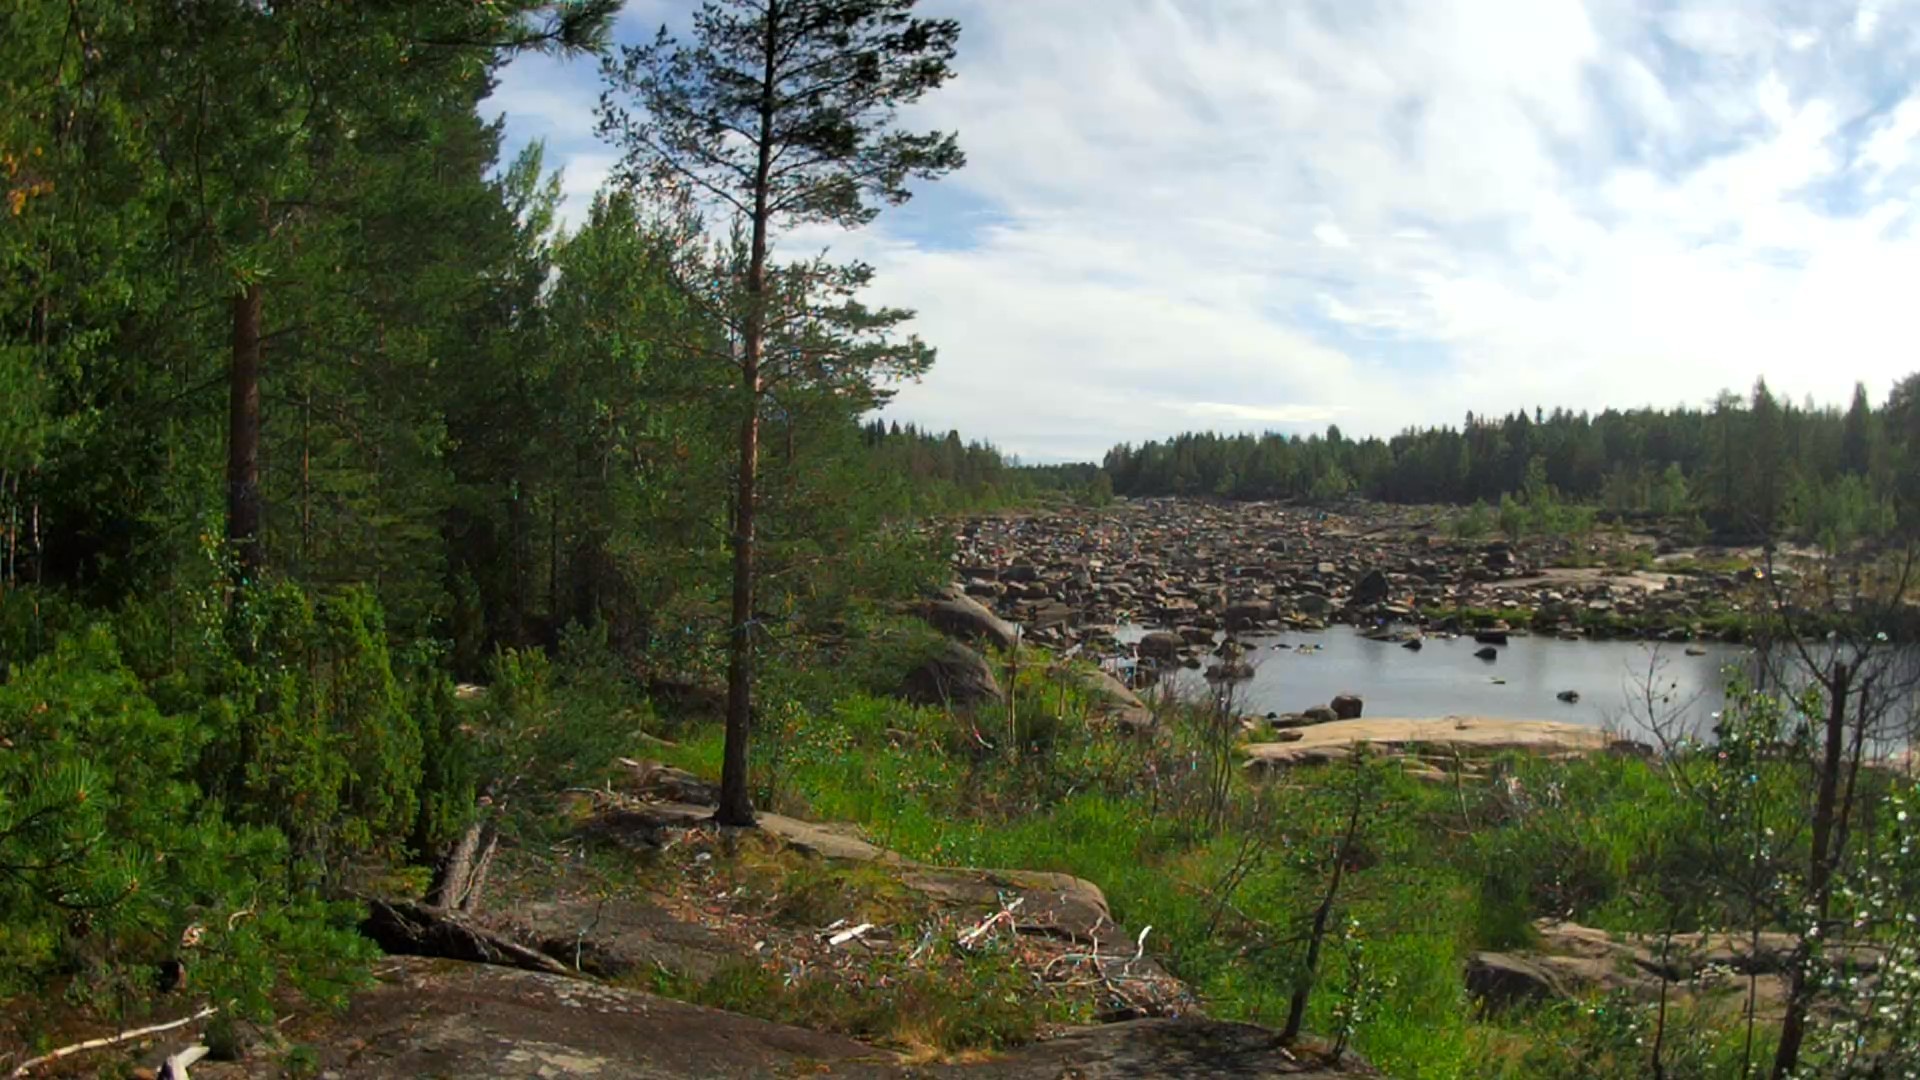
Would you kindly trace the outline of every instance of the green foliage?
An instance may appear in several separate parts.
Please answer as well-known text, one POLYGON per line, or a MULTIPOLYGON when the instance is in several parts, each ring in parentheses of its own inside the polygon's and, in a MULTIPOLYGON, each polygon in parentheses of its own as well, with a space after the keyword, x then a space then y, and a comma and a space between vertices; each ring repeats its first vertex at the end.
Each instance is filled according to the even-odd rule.
MULTIPOLYGON (((1556 1004, 1533 1016, 1525 1048, 1486 1071, 1485 1075, 1527 1080, 1632 1080, 1655 1074, 1651 1060, 1657 1044, 1664 1075, 1675 1078, 1734 1078, 1749 1074, 1741 1033, 1711 1023, 1704 1017, 1678 1009, 1670 1010, 1662 1032, 1656 1008, 1620 994, 1584 1002, 1556 1004)), ((1756 1059, 1769 1048, 1757 1046, 1756 1059)))
POLYGON ((231 823, 193 784, 199 756, 219 733, 190 716, 164 715, 121 661, 110 632, 100 625, 60 640, 55 649, 0 687, 0 735, 11 747, 0 759, 0 940, 0 965, 8 992, 29 989, 56 969, 84 971, 83 994, 148 981, 146 966, 177 957, 199 971, 196 982, 216 1000, 249 1017, 269 1015, 275 989, 290 986, 321 1000, 334 1000, 360 977, 369 947, 352 929, 351 907, 323 905, 286 878, 287 846, 275 830, 231 823))
POLYGON ((1920 923, 1911 910, 1920 891, 1920 785, 1896 782, 1874 816, 1877 835, 1872 837, 1867 858, 1845 878, 1838 891, 1842 926, 1877 928, 1870 939, 1880 958, 1874 979, 1860 979, 1843 965, 1828 969, 1822 989, 1833 1004, 1814 1033, 1812 1051, 1827 1074, 1852 1077, 1910 1075, 1920 1070, 1920 1048, 1911 1037, 1920 1001, 1920 923))
POLYGON ((415 800, 423 741, 389 657, 381 612, 369 593, 358 589, 314 602, 298 588, 284 585, 245 596, 237 618, 238 655, 251 661, 231 664, 236 756, 226 763, 238 779, 232 795, 250 819, 279 827, 301 857, 316 859, 324 868, 344 859, 395 854, 397 840, 408 835, 420 810, 415 800))
MULTIPOLYGON (((1369 771, 1362 832, 1337 901, 1306 1028, 1335 1042, 1343 1037, 1390 1076, 1648 1076, 1655 1036, 1668 1076, 1739 1077, 1746 1057, 1744 1028, 1714 1006, 1672 1008, 1663 1027, 1652 1004, 1601 996, 1497 1017, 1480 1016, 1463 996, 1459 970, 1468 950, 1529 948, 1538 918, 1569 919, 1622 934, 1752 927, 1756 913, 1785 911, 1717 868, 1760 867, 1751 884, 1787 884, 1806 853, 1804 764, 1789 749, 1815 699, 1786 703, 1735 688, 1720 740, 1665 758, 1606 755, 1564 762, 1513 754, 1473 762, 1486 779, 1463 778, 1457 786, 1417 782, 1386 766, 1369 771)), ((1299 974, 1303 936, 1346 828, 1353 792, 1349 769, 1301 770, 1254 788, 1233 781, 1231 807, 1216 829, 1204 826, 1205 707, 1163 717, 1164 741, 1134 744, 1097 733, 1077 693, 1058 693, 1045 664, 1034 664, 1020 679, 1022 711, 1039 714, 1054 733, 1044 753, 1004 754, 993 714, 969 719, 858 695, 796 717, 774 806, 788 812, 863 824, 875 842, 919 860, 982 867, 1028 867, 1073 873, 1101 884, 1119 921, 1136 930, 1151 924, 1155 955, 1192 985, 1214 1015, 1279 1024, 1299 974)), ((1907 985, 1842 979, 1824 993, 1854 1025, 1822 1033, 1819 1062, 1898 1060, 1893 1030, 1914 998, 1907 985)), ((1897 816, 1920 796, 1905 789, 1859 843, 1878 854, 1847 879, 1849 911, 1898 912, 1918 894, 1911 820, 1897 816)), ((685 739, 668 757, 709 776, 719 766, 720 740, 711 732, 685 739)), ((1891 923, 1882 944, 1910 950, 1911 924, 1891 923)), ((1773 1036, 1762 1025, 1754 1053, 1762 1061, 1773 1036)))
POLYGON ((576 627, 563 639, 558 663, 538 649, 502 650, 489 664, 489 686, 477 718, 474 775, 485 778, 480 789, 497 801, 524 791, 547 791, 592 781, 620 753, 630 751, 643 716, 632 704, 637 694, 620 669, 620 662, 607 645, 604 627, 576 627))
POLYGON ((98 628, 61 640, 48 655, 22 669, 0 691, 0 736, 10 748, 0 758, 0 902, 5 913, 6 969, 17 977, 40 972, 62 955, 71 915, 98 922, 103 929, 127 929, 165 922, 178 865, 169 866, 161 854, 176 845, 174 831, 194 829, 194 792, 182 779, 206 735, 197 727, 163 718, 120 661, 109 632, 98 628))
POLYGON ((462 728, 462 719, 449 678, 432 667, 420 663, 406 681, 408 692, 407 708, 419 731, 421 742, 418 806, 408 843, 409 852, 417 861, 429 861, 456 839, 472 820, 480 774, 478 750, 462 728))
POLYGON ((1843 552, 1859 540, 1885 536, 1894 529, 1897 519, 1892 499, 1876 495, 1866 477, 1849 473, 1830 483, 1810 486, 1803 481, 1795 488, 1792 501, 1798 532, 1802 538, 1817 543, 1830 552, 1843 552))
POLYGON ((1490 532, 1493 524, 1493 514, 1484 502, 1476 500, 1467 510, 1453 517, 1449 524, 1449 531, 1457 539, 1469 540, 1482 538, 1490 532))
MULTIPOLYGON (((326 999, 350 984, 365 953, 338 898, 433 858, 476 817, 477 803, 597 778, 640 728, 642 681, 709 676, 723 636, 730 483, 742 405, 727 358, 742 323, 743 250, 681 200, 637 187, 604 194, 571 236, 555 231, 561 184, 536 144, 501 162, 502 128, 479 114, 498 64, 519 49, 574 51, 602 46, 615 3, 248 4, 26 0, 0 10, 0 734, 0 961, 10 989, 45 993, 58 972, 100 1009, 138 1004, 139 966, 170 958, 197 923, 193 985, 259 1014, 290 984, 326 999), (228 411, 238 293, 261 296, 260 564, 239 565, 229 523, 228 411), (456 700, 451 677, 493 682, 476 701, 456 700)), ((1030 488, 994 450, 943 437, 925 476, 921 437, 862 439, 887 379, 922 372, 933 352, 900 330, 908 313, 863 303, 871 270, 816 261, 766 267, 765 343, 779 375, 764 400, 763 603, 776 705, 790 720, 847 688, 884 686, 917 645, 882 610, 946 571, 912 516, 1021 498, 1030 488)), ((844 219, 959 160, 948 138, 857 144, 851 174, 800 176, 799 217, 844 219)), ((874 51, 926 61, 951 54, 951 23, 913 47, 863 15, 807 43, 812 56, 851 32, 861 45, 820 88, 811 116, 867 124, 874 51)), ((886 62, 879 89, 906 101, 940 80, 925 62, 886 62)))

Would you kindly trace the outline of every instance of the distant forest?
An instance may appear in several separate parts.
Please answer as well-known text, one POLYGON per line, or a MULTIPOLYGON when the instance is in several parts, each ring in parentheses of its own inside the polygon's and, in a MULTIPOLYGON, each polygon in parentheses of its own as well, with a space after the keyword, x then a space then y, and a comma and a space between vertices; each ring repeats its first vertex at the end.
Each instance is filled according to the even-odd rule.
POLYGON ((1901 380, 1880 409, 1873 408, 1865 386, 1858 386, 1847 410, 1781 401, 1760 380, 1746 398, 1723 392, 1709 408, 1518 412, 1499 418, 1469 414, 1463 425, 1410 430, 1390 438, 1349 439, 1333 426, 1322 436, 1188 434, 1111 449, 1103 462, 1114 493, 1132 496, 1199 494, 1236 498, 1329 501, 1357 497, 1404 503, 1576 502, 1615 514, 1696 515, 1722 534, 1773 534, 1784 531, 1878 536, 1899 524, 1893 507, 1920 482, 1920 373, 1901 380))

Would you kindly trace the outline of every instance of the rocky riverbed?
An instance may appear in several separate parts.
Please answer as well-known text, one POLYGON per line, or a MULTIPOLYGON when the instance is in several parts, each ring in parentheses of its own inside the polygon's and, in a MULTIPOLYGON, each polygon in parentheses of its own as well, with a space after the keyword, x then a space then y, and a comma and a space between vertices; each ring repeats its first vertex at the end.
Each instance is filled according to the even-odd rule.
POLYGON ((1098 509, 1070 508, 1034 514, 973 519, 959 525, 954 569, 964 591, 1022 627, 1026 642, 1102 656, 1143 655, 1194 662, 1225 633, 1313 629, 1344 623, 1413 643, 1426 633, 1549 633, 1561 636, 1648 636, 1679 642, 1736 635, 1753 603, 1750 572, 1698 572, 1699 565, 1732 565, 1727 553, 1683 549, 1670 537, 1645 533, 1577 544, 1565 539, 1515 542, 1453 539, 1443 510, 1364 505, 1338 513, 1278 504, 1151 498, 1098 509), (1135 646, 1121 645, 1115 630, 1128 624, 1158 630, 1135 646), (1570 566, 1609 560, 1634 570, 1570 566))

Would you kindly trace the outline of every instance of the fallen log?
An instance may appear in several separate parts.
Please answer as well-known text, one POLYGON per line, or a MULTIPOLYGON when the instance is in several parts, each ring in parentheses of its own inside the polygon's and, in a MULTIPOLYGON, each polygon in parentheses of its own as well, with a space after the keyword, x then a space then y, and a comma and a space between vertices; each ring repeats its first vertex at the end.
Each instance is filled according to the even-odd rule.
POLYGON ((564 975, 577 974, 572 968, 542 952, 471 924, 455 911, 411 901, 368 898, 368 916, 361 922, 361 931, 389 954, 422 956, 514 967, 533 971, 564 975))

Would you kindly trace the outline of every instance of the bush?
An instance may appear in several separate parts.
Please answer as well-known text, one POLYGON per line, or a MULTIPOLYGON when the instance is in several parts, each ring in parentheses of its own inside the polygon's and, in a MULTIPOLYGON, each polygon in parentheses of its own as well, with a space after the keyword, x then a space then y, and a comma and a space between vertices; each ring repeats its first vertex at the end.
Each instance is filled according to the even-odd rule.
POLYGON ((331 875, 352 859, 386 860, 396 855, 415 825, 423 740, 389 656, 380 609, 368 591, 356 589, 315 602, 296 586, 282 585, 248 595, 236 609, 237 648, 226 669, 226 700, 212 704, 220 715, 232 717, 220 748, 229 770, 233 808, 246 821, 278 827, 291 842, 294 856, 331 875))
POLYGON ((516 786, 534 790, 551 790, 583 782, 608 766, 616 754, 630 751, 634 735, 641 730, 641 713, 629 703, 637 696, 602 628, 573 628, 562 638, 559 663, 538 649, 509 649, 496 653, 489 665, 490 684, 480 725, 479 766, 482 774, 492 778, 488 790, 499 796, 516 786))
POLYGON ((172 883, 183 867, 163 857, 168 848, 197 846, 187 834, 196 827, 193 789, 182 780, 205 734, 192 725, 163 718, 119 659, 109 632, 96 628, 58 641, 51 653, 28 665, 0 690, 0 737, 10 749, 0 756, 0 959, 0 969, 23 979, 44 974, 55 961, 68 959, 76 938, 98 930, 126 932, 165 924, 172 883))
POLYGON ((72 991, 84 997, 100 991, 114 1001, 151 985, 151 965, 169 959, 196 969, 195 986, 247 1015, 265 1015, 272 989, 286 980, 318 997, 333 997, 357 978, 367 947, 351 930, 351 911, 325 905, 290 886, 285 874, 288 847, 277 829, 229 824, 193 783, 201 752, 214 732, 196 716, 163 714, 122 660, 109 630, 99 626, 60 639, 49 654, 24 667, 0 689, 0 738, 11 748, 0 757, 0 981, 6 991, 32 990, 57 971, 79 975, 72 991))

